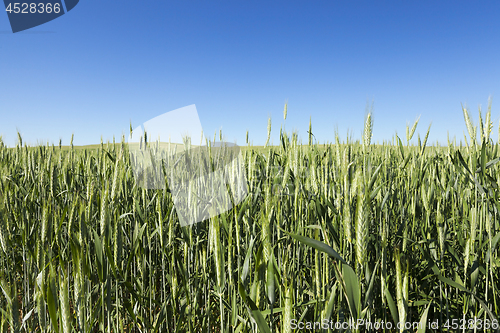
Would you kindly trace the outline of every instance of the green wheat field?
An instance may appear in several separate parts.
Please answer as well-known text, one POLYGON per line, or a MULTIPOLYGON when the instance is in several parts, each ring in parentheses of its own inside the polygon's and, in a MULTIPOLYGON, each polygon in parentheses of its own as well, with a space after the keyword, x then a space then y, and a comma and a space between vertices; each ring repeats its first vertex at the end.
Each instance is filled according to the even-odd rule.
POLYGON ((307 142, 302 143, 296 134, 280 130, 280 144, 270 146, 271 121, 268 126, 268 139, 264 147, 242 146, 245 176, 248 182, 248 196, 231 210, 202 222, 181 228, 170 190, 144 190, 135 181, 126 141, 81 148, 49 145, 27 146, 19 135, 17 147, 7 148, 0 139, 0 332, 308 332, 336 332, 344 329, 307 326, 313 323, 367 321, 380 326, 346 328, 353 332, 466 332, 497 331, 500 296, 499 252, 497 247, 500 236, 500 145, 492 140, 491 107, 475 126, 467 109, 462 109, 468 133, 464 143, 448 142, 447 146, 427 146, 430 125, 421 139, 417 133, 418 120, 407 128, 405 137, 394 136, 394 142, 372 145, 372 113, 366 113, 363 137, 356 141, 333 136, 334 143, 316 144, 310 123, 307 142), (439 321, 440 327, 395 327, 396 323, 426 323, 439 321), (394 322, 393 328, 381 328, 381 322, 394 322))

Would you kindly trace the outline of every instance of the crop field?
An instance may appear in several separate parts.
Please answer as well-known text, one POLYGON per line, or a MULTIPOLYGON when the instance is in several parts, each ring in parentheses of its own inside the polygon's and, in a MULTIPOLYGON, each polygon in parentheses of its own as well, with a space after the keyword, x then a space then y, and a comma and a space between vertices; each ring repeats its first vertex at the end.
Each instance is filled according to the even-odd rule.
POLYGON ((467 110, 462 109, 469 134, 463 145, 450 141, 446 147, 426 146, 430 127, 421 138, 417 133, 418 120, 407 128, 406 136, 376 146, 372 144, 372 114, 366 114, 363 137, 357 141, 343 140, 335 134, 333 143, 316 144, 310 124, 308 142, 301 143, 297 133, 280 132, 280 145, 260 147, 245 146, 241 150, 248 187, 247 197, 227 212, 181 228, 171 193, 168 189, 142 189, 135 180, 127 143, 103 143, 92 149, 43 145, 28 147, 19 135, 17 147, 8 148, 0 142, 0 332, 328 332, 439 332, 498 331, 500 264, 497 246, 500 238, 500 148, 490 137, 492 126, 490 109, 475 127, 467 110), (360 320, 371 323, 372 327, 323 327, 316 323, 343 323, 360 320), (439 321, 439 328, 427 325, 396 328, 397 323, 429 323, 439 321))

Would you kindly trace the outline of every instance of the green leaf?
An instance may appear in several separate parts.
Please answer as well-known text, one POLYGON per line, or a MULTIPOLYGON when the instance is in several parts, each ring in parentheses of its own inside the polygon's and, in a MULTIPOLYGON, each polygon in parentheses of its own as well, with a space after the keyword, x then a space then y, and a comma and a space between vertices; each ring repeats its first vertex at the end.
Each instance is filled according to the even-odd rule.
POLYGON ((480 156, 481 167, 482 173, 484 177, 486 162, 486 143, 487 142, 483 141, 481 149, 481 158, 480 156))
MULTIPOLYGON (((485 165, 485 169, 487 169, 493 166, 499 162, 500 161, 500 157, 498 158, 497 158, 486 163, 485 165)), ((478 168, 476 172, 478 172, 481 170, 479 169, 478 168)))
POLYGON ((408 163, 412 155, 410 153, 408 154, 407 155, 400 167, 402 169, 404 169, 408 163))
POLYGON ((336 284, 335 283, 330 292, 329 302, 328 300, 327 306, 325 310, 325 319, 329 320, 331 317, 332 312, 335 305, 335 300, 336 302, 335 295, 336 295, 335 291, 338 285, 336 284))
POLYGON ((57 290, 55 286, 55 275, 52 265, 51 267, 49 281, 47 288, 48 288, 47 293, 46 292, 47 297, 46 301, 48 306, 49 314, 51 321, 53 327, 55 332, 59 332, 59 329, 57 317, 57 290))
POLYGON ((376 264, 371 276, 367 291, 366 290, 365 298, 364 307, 367 307, 368 305, 368 301, 370 298, 371 294, 373 290, 375 278, 376 276, 376 272, 380 263, 381 259, 379 259, 376 264))
POLYGON ((419 327, 417 331, 417 333, 424 333, 426 332, 427 320, 428 312, 432 302, 429 302, 428 306, 427 306, 422 315, 420 321, 419 327))
POLYGON ((252 255, 252 251, 254 244, 255 240, 256 239, 252 236, 245 258, 242 270, 242 275, 241 279, 246 286, 245 282, 247 275, 248 277, 250 263, 250 259, 252 255))
POLYGON ((361 293, 358 278, 353 269, 347 264, 342 264, 342 274, 346 289, 345 290, 346 296, 350 310, 351 314, 355 320, 357 320, 361 310, 361 293))
POLYGON ((442 274, 438 274, 438 278, 442 281, 449 285, 465 292, 474 297, 479 303, 482 308, 489 316, 492 321, 497 320, 496 316, 492 313, 488 306, 484 303, 484 301, 477 296, 462 285, 441 275, 442 274))
POLYGON ((491 251, 493 252, 495 249, 498 242, 500 238, 500 232, 495 235, 495 236, 492 240, 491 251))
POLYGON ((484 188, 481 185, 474 175, 472 174, 464 160, 460 152, 461 151, 456 150, 456 155, 459 161, 465 169, 469 175, 471 180, 472 180, 481 194, 485 194, 484 188))
POLYGON ((115 159, 111 154, 110 152, 105 149, 102 150, 106 153, 106 154, 109 159, 114 163, 115 163, 115 159))
POLYGON ((271 256, 268 261, 267 273, 267 277, 266 286, 268 299, 271 306, 273 306, 275 302, 275 281, 274 272, 274 264, 273 255, 271 252, 271 256))
POLYGON ((94 245, 96 252, 97 261, 96 261, 99 280, 102 284, 105 280, 104 272, 104 268, 103 247, 100 238, 95 230, 94 231, 94 245))
POLYGON ((386 288, 384 292, 385 296, 385 297, 389 306, 390 311, 394 322, 397 323, 399 322, 399 314, 397 308, 391 295, 387 287, 386 288))
POLYGON ((268 325, 266 322, 264 317, 250 297, 246 294, 243 284, 239 281, 239 288, 238 288, 240 295, 249 309, 248 310, 250 315, 255 321, 256 322, 260 332, 269 333, 271 333, 268 325))
POLYGON ((403 160, 405 159, 403 146, 401 141, 399 137, 397 135, 399 149, 401 154, 401 156, 403 160))
POLYGON ((373 187, 377 177, 381 169, 382 164, 380 164, 372 175, 370 180, 368 188, 368 192, 370 192, 371 191, 373 187))
POLYGON ((306 237, 289 233, 285 231, 288 234, 293 238, 301 242, 318 250, 326 253, 331 257, 342 262, 342 263, 347 265, 347 262, 332 248, 328 245, 322 242, 306 237))

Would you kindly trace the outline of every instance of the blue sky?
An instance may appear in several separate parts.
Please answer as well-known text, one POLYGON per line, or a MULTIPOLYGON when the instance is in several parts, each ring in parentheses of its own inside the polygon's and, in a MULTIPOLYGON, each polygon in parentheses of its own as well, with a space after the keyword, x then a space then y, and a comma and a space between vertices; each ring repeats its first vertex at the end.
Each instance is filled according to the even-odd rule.
POLYGON ((192 104, 196 105, 203 128, 210 136, 221 128, 227 140, 244 145, 246 130, 255 146, 265 144, 268 116, 272 117, 274 143, 278 142, 279 127, 283 122, 283 105, 288 100, 287 131, 297 130, 301 138, 307 142, 308 117, 312 117, 313 133, 320 143, 334 140, 336 128, 344 139, 349 132, 355 140, 360 138, 367 104, 373 101, 374 121, 373 142, 391 140, 396 132, 404 139, 406 123, 421 115, 418 132, 423 137, 431 121, 430 143, 446 143, 447 133, 461 141, 465 128, 460 103, 467 103, 477 124, 479 103, 486 112, 488 97, 492 97, 493 138, 497 141, 500 107, 500 1, 277 1, 221 0, 120 1, 82 0, 72 11, 55 20, 24 32, 12 34, 6 12, 0 14, 0 134, 7 145, 14 145, 19 131, 27 143, 47 142, 68 144, 74 132, 76 145, 99 143, 102 134, 105 141, 128 133, 130 120, 135 127, 160 114, 192 104))

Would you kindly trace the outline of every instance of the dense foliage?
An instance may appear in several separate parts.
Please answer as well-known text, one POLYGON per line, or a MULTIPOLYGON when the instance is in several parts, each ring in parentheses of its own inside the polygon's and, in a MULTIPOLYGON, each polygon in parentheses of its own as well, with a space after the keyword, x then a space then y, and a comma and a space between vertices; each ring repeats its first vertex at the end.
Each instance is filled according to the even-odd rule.
POLYGON ((475 318, 494 321, 498 314, 500 280, 497 244, 500 237, 500 219, 498 145, 489 138, 491 127, 489 111, 485 122, 481 121, 478 141, 468 113, 463 110, 471 137, 465 146, 429 147, 426 142, 410 145, 417 123, 408 131, 405 144, 396 136, 393 144, 371 145, 372 120, 368 113, 362 142, 341 142, 338 136, 333 144, 315 145, 310 127, 309 144, 302 145, 295 134, 280 133, 280 146, 246 147, 242 149, 249 192, 247 198, 227 213, 187 227, 180 227, 170 192, 166 190, 143 190, 135 182, 126 144, 101 144, 100 148, 82 150, 49 146, 26 147, 20 138, 16 148, 7 148, 0 143, 0 300, 2 332, 241 332, 292 332, 291 322, 349 321, 362 318, 369 321, 410 322, 475 318))

